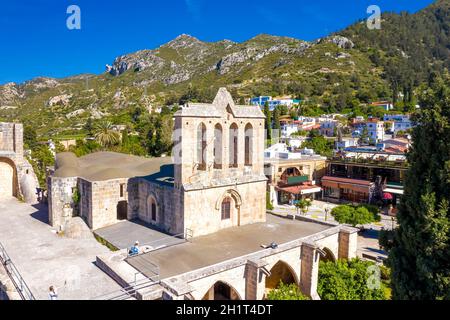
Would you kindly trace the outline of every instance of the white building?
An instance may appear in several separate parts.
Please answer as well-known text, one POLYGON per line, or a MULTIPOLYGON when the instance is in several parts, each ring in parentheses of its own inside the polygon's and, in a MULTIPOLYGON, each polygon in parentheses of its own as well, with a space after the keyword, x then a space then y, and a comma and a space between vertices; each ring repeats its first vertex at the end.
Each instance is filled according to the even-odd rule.
POLYGON ((289 137, 294 133, 298 132, 298 125, 294 123, 290 123, 288 124, 283 124, 281 127, 281 137, 289 137))
POLYGON ((390 128, 392 132, 396 133, 400 131, 405 131, 412 128, 413 124, 411 120, 409 115, 403 115, 399 114, 401 115, 385 115, 384 117, 384 121, 387 122, 392 122, 392 126, 390 128))
POLYGON ((384 122, 377 119, 369 119, 366 123, 366 125, 370 142, 375 143, 384 140, 385 129, 384 126, 384 122))
POLYGON ((338 121, 334 120, 328 120, 321 123, 320 131, 321 135, 330 137, 333 136, 338 123, 338 121))

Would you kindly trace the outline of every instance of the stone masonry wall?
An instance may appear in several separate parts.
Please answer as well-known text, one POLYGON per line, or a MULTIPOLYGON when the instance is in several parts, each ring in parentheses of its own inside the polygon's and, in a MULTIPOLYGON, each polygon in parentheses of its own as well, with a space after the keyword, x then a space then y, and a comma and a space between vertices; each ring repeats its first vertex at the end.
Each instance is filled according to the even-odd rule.
POLYGON ((183 203, 182 194, 180 190, 171 187, 153 183, 143 179, 140 179, 139 184, 139 198, 138 196, 139 203, 138 218, 148 223, 153 224, 165 231, 172 234, 180 234, 185 232, 184 228, 183 203), (156 199, 157 211, 157 220, 152 222, 149 205, 149 197, 156 199))
POLYGON ((49 221, 50 225, 59 230, 63 229, 66 222, 72 217, 73 207, 74 206, 73 199, 73 194, 77 185, 77 177, 62 178, 56 177, 49 177, 47 181, 48 185, 48 205, 49 221))
POLYGON ((215 232, 223 228, 265 221, 265 213, 266 181, 242 184, 231 186, 225 186, 213 188, 209 188, 186 192, 184 194, 184 206, 185 228, 192 229, 194 237, 215 232), (240 196, 242 203, 239 208, 235 208, 236 200, 231 193, 232 201, 231 220, 221 220, 221 203, 224 197, 230 189, 236 191, 240 196))

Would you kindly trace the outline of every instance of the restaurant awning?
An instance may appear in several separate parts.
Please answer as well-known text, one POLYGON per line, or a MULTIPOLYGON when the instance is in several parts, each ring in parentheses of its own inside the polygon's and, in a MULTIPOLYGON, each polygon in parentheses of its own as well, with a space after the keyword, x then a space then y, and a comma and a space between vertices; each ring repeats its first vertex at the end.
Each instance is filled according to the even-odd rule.
POLYGON ((311 186, 299 185, 297 186, 279 187, 275 188, 280 191, 282 191, 293 194, 301 194, 299 195, 310 194, 320 192, 321 192, 322 189, 320 187, 316 186, 311 186))
POLYGON ((324 176, 321 181, 322 187, 325 187, 337 189, 347 189, 351 190, 355 192, 368 193, 372 182, 364 180, 353 179, 336 177, 324 176))
POLYGON ((388 193, 400 195, 403 195, 404 193, 404 191, 400 189, 387 188, 383 190, 383 192, 388 193))

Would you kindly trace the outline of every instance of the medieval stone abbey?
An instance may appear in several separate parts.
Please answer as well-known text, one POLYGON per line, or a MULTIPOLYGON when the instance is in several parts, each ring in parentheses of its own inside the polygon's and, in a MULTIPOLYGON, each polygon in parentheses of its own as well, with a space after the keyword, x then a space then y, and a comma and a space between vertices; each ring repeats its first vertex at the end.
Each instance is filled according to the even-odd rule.
POLYGON ((57 155, 56 170, 49 178, 49 201, 50 221, 54 226, 64 228, 65 218, 70 219, 73 205, 72 195, 77 188, 80 194, 79 213, 93 230, 116 223, 120 220, 138 218, 172 234, 179 234, 188 229, 196 236, 212 233, 224 228, 265 221, 265 202, 266 178, 263 171, 264 125, 264 116, 258 107, 250 106, 236 106, 228 92, 221 88, 212 104, 188 104, 175 114, 174 147, 174 155, 173 160, 169 157, 146 159, 111 153, 98 153, 77 159, 73 154, 65 153, 57 155))
MULTIPOLYGON (((288 218, 266 213, 267 180, 264 170, 264 116, 259 107, 236 105, 227 89, 221 88, 211 104, 188 103, 175 113, 173 157, 144 158, 109 152, 99 152, 78 158, 72 153, 57 153, 55 167, 48 172, 48 196, 50 225, 63 232, 75 215, 81 217, 97 235, 115 232, 128 223, 144 223, 150 232, 165 235, 162 240, 181 235, 182 241, 175 244, 146 244, 138 256, 129 256, 126 245, 107 255, 97 256, 96 264, 123 287, 134 286, 142 280, 145 286, 132 288, 138 299, 264 299, 269 291, 276 287, 280 282, 297 284, 303 293, 314 299, 319 299, 317 292, 318 265, 321 259, 351 258, 356 256, 357 230, 327 222, 319 223, 303 220, 297 216, 288 218)), ((136 234, 132 232, 127 236, 131 242, 136 234)))

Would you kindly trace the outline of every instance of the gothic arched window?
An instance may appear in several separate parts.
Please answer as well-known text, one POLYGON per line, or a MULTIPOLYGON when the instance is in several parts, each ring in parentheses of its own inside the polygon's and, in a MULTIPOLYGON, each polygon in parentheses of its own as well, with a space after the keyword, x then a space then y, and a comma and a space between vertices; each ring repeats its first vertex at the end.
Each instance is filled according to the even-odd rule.
POLYGON ((252 162, 253 150, 253 129, 252 124, 248 123, 245 128, 245 165, 247 166, 251 166, 253 161, 252 162))
POLYGON ((197 157, 198 169, 201 170, 206 170, 206 148, 207 144, 206 137, 206 128, 205 124, 201 123, 200 123, 197 129, 197 157))
POLYGON ((227 197, 222 201, 221 210, 221 218, 222 220, 226 220, 231 218, 231 198, 227 197))
POLYGON ((219 123, 215 125, 214 134, 214 138, 215 136, 214 143, 214 168, 217 169, 222 169, 222 147, 223 149, 222 140, 222 127, 219 123))
POLYGON ((234 123, 230 126, 229 135, 229 166, 232 168, 237 168, 238 166, 238 126, 234 123))

